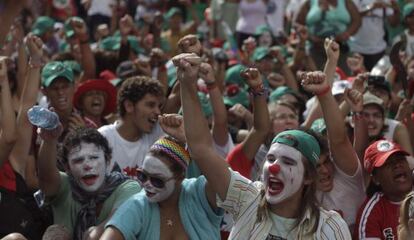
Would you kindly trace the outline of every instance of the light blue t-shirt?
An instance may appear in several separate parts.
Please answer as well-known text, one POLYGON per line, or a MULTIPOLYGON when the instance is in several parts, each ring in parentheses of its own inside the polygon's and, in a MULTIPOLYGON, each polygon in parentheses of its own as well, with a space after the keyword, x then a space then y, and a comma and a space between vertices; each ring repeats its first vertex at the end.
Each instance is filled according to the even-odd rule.
MULTIPOLYGON (((206 180, 204 176, 197 178, 183 180, 179 201, 179 210, 182 223, 187 234, 191 240, 203 239, 220 240, 220 224, 222 219, 223 211, 215 212, 210 206, 205 191, 206 180)), ((125 239, 130 240, 135 239, 156 240, 160 240, 160 214, 158 204, 149 202, 145 194, 145 190, 133 196, 120 207, 117 210, 105 227, 111 226, 117 228, 122 234, 125 239)))

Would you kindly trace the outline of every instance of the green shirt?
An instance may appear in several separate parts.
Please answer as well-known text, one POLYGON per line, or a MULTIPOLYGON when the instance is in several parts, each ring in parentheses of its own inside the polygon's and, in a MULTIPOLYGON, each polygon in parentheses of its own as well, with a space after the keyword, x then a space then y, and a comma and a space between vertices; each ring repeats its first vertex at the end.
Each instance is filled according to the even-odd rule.
MULTIPOLYGON (((66 173, 60 172, 61 183, 58 192, 55 197, 52 198, 50 202, 49 202, 53 210, 54 224, 64 225, 69 231, 72 234, 79 210, 81 209, 81 204, 73 199, 69 182, 69 178, 66 173)), ((113 210, 119 207, 119 206, 133 195, 139 192, 141 189, 140 185, 135 181, 131 180, 127 180, 116 188, 115 190, 104 202, 96 223, 98 225, 103 222, 107 220, 113 210)))

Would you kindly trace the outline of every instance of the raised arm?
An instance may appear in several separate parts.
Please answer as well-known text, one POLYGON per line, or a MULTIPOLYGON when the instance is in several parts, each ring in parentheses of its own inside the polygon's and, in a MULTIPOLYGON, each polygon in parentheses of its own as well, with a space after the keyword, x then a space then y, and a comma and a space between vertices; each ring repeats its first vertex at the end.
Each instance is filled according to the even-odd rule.
POLYGON ((1 102, 1 124, 0 147, 0 166, 5 161, 6 161, 11 151, 16 139, 16 119, 14 111, 12 104, 12 100, 10 88, 7 76, 7 62, 8 58, 4 57, 0 57, 0 70, 1 102))
POLYGON ((213 69, 211 65, 207 63, 201 63, 199 72, 200 76, 205 82, 207 86, 213 111, 213 124, 212 133, 214 141, 217 145, 221 146, 225 146, 230 139, 229 138, 227 122, 227 113, 226 108, 223 101, 223 97, 219 87, 218 86, 215 79, 215 74, 213 69))
POLYGON ((201 59, 194 54, 182 54, 176 57, 184 56, 175 60, 175 65, 178 66, 177 73, 177 78, 180 82, 185 131, 187 141, 192 159, 196 161, 200 169, 207 179, 208 183, 206 190, 211 205, 215 207, 215 198, 214 193, 218 195, 222 200, 226 199, 227 192, 230 181, 230 172, 227 164, 224 159, 220 157, 213 147, 212 140, 206 120, 203 115, 197 94, 197 89, 196 82, 198 78, 199 70, 199 66, 201 59))
POLYGON ((41 190, 42 190, 46 197, 53 197, 58 193, 61 182, 59 172, 56 164, 57 158, 57 149, 58 139, 64 129, 60 123, 57 128, 53 130, 40 129, 39 134, 43 141, 42 142, 39 151, 37 163, 39 186, 41 190))

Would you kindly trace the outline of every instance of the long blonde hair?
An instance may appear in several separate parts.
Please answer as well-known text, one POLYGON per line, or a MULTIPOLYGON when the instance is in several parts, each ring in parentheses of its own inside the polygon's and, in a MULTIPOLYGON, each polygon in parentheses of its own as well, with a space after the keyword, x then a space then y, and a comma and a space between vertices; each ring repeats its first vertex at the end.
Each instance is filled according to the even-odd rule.
POLYGON ((414 218, 414 192, 410 192, 406 197, 401 205, 400 212, 399 220, 398 233, 398 239, 401 240, 406 240, 413 239, 414 237, 414 233, 410 231, 409 222, 409 220, 414 218))

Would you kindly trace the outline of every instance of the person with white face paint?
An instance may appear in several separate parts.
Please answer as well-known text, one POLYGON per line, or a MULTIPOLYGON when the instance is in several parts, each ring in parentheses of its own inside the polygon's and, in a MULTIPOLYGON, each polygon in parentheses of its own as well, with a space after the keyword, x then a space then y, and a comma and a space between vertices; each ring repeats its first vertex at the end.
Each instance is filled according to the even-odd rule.
MULTIPOLYGON (((190 160, 189 154, 182 144, 172 137, 168 136, 160 139, 152 145, 144 160, 142 167, 137 170, 137 178, 143 188, 141 192, 135 195, 119 208, 112 218, 106 225, 106 229, 100 240, 141 239, 172 239, 183 240, 187 239, 196 240, 210 239, 215 240, 220 240, 220 224, 222 220, 222 210, 217 208, 211 203, 215 201, 214 194, 207 184, 205 177, 185 179, 185 173, 190 160)), ((182 129, 182 119, 173 117, 168 119, 170 129, 182 129)))
POLYGON ((79 128, 69 133, 66 137, 59 156, 65 168, 65 172, 59 172, 56 166, 57 157, 57 143, 63 127, 59 124, 59 127, 53 130, 39 129, 39 135, 43 139, 38 158, 38 176, 40 188, 46 198, 45 202, 53 208, 54 226, 64 226, 71 238, 79 240, 88 239, 98 239, 104 230, 104 226, 110 217, 121 204, 141 189, 138 183, 117 172, 108 174, 107 171, 111 157, 111 151, 107 139, 96 130, 88 128, 79 128))
MULTIPOLYGON (((266 158, 266 164, 263 170, 264 182, 253 182, 229 169, 225 161, 214 151, 206 122, 202 117, 202 113, 196 94, 196 82, 199 68, 199 64, 186 56, 182 56, 178 63, 177 77, 180 82, 184 121, 185 133, 191 155, 207 179, 209 185, 217 195, 216 205, 232 213, 235 224, 229 238, 238 240, 269 239, 351 239, 347 225, 336 212, 324 210, 318 206, 315 196, 316 165, 319 159, 320 148, 316 139, 308 133, 298 130, 290 130, 279 133, 272 142, 270 150, 266 158)), ((250 90, 254 98, 267 96, 262 85, 250 90)), ((259 74, 253 74, 257 70, 251 69, 246 72, 248 78, 258 78, 259 74)))

